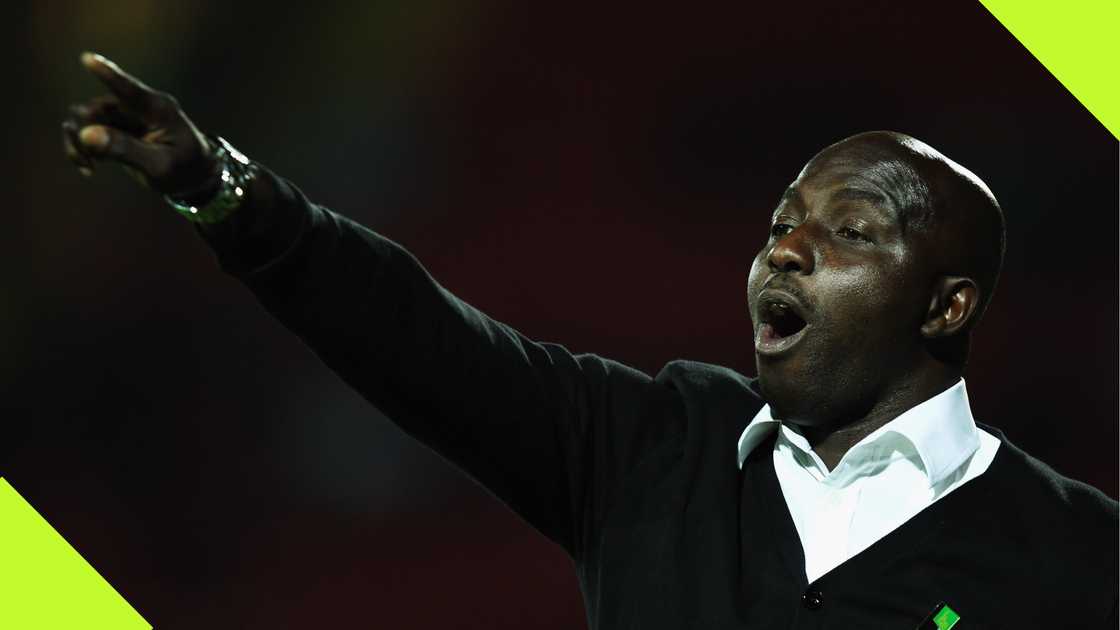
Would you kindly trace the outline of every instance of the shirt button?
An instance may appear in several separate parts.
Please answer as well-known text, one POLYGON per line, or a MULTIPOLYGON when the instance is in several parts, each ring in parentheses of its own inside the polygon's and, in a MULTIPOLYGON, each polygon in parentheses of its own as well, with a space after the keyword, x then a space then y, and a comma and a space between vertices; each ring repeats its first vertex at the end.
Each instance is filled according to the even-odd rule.
POLYGON ((802 596, 802 603, 805 608, 809 610, 817 610, 821 608, 823 604, 823 597, 820 591, 813 589, 808 589, 802 596))

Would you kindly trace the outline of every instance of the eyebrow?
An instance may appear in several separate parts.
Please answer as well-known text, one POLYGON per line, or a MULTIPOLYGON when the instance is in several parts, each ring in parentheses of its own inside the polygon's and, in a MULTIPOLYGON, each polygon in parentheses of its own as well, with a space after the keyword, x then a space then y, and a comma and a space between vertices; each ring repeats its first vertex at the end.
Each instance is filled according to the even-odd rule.
POLYGON ((833 201, 865 201, 877 205, 888 207, 894 206, 888 198, 888 197, 879 192, 861 188, 845 187, 832 194, 830 198, 833 201))
MULTIPOLYGON (((831 195, 829 199, 833 202, 842 201, 862 201, 893 210, 892 200, 880 192, 863 188, 853 187, 846 187, 838 190, 831 195)), ((786 202, 795 202, 804 206, 804 201, 797 186, 790 185, 783 193, 779 201, 779 205, 786 202)))
POLYGON ((798 188, 794 185, 789 185, 782 194, 777 205, 775 207, 774 213, 785 204, 788 202, 792 202, 802 206, 804 206, 804 201, 798 188))
POLYGON ((902 218, 895 200, 887 194, 876 190, 860 187, 847 186, 836 191, 829 197, 832 203, 845 201, 858 202, 866 202, 874 208, 882 211, 892 220, 901 223, 902 218))
MULTIPOLYGON (((829 200, 832 203, 848 201, 853 202, 865 202, 877 209, 881 210, 893 220, 901 221, 901 217, 892 198, 877 190, 855 186, 847 186, 836 191, 830 195, 829 200)), ((790 185, 783 193, 778 204, 775 208, 774 214, 787 202, 796 204, 804 207, 805 203, 800 191, 796 185, 790 185)))

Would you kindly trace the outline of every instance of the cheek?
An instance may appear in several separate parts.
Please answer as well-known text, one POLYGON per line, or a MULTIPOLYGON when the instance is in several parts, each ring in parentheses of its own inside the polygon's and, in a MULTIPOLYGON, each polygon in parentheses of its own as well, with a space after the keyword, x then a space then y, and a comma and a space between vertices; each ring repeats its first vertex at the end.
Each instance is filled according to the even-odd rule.
POLYGON ((921 319, 914 319, 924 309, 916 298, 913 281, 902 272, 907 268, 903 262, 894 260, 872 265, 856 265, 840 269, 829 278, 828 291, 833 308, 829 310, 829 318, 847 332, 845 345, 858 346, 868 344, 895 343, 906 336, 910 330, 916 331, 921 319))
POLYGON ((760 289, 762 283, 766 278, 768 271, 764 258, 765 248, 754 258, 747 280, 748 298, 749 305, 753 310, 754 302, 754 297, 760 289))

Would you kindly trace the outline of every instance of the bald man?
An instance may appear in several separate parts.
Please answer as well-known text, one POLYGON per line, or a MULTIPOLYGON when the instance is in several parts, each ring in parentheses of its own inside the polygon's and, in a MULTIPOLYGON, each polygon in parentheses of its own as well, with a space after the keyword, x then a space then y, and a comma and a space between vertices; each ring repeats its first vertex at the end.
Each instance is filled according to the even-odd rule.
POLYGON ((401 427, 473 476, 574 559, 592 628, 1116 628, 1118 504, 1087 485, 1062 477, 1009 442, 996 427, 974 422, 963 377, 970 335, 994 292, 1004 249, 1003 215, 991 191, 970 172, 913 137, 887 132, 863 133, 828 147, 812 158, 781 197, 748 279, 758 379, 716 366, 675 360, 653 377, 615 361, 528 339, 443 290, 409 253, 391 241, 305 198, 296 188, 221 140, 201 134, 171 97, 152 90, 101 56, 84 55, 83 62, 113 93, 76 106, 62 126, 66 153, 86 175, 99 160, 123 163, 196 226, 224 270, 244 283, 270 313, 307 343, 327 365, 401 427))

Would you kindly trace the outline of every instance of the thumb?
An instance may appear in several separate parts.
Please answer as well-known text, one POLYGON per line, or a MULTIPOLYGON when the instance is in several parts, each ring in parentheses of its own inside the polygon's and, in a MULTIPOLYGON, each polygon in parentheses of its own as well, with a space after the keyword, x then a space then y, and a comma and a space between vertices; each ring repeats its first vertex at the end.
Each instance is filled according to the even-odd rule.
POLYGON ((149 178, 158 178, 166 168, 169 157, 165 148, 142 141, 125 132, 102 125, 89 125, 80 130, 78 138, 85 152, 94 157, 118 162, 126 166, 131 167, 149 178))

